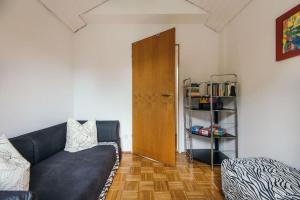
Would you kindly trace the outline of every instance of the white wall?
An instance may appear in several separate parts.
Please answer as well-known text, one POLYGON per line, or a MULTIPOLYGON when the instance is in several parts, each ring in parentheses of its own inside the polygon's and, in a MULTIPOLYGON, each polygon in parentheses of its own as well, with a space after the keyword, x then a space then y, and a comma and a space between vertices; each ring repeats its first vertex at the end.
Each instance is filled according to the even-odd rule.
POLYGON ((275 62, 275 19, 282 14, 299 3, 299 0, 254 0, 235 20, 231 22, 223 32, 222 36, 223 42, 223 71, 228 72, 234 72, 239 75, 241 84, 240 95, 239 129, 240 135, 239 148, 241 157, 258 156, 265 156, 277 159, 295 167, 300 168, 299 152, 300 138, 299 128, 300 116, 300 56, 279 62, 275 62))
MULTIPOLYGON (((121 134, 122 146, 124 151, 131 151, 132 145, 132 107, 131 70, 132 66, 131 61, 131 44, 134 42, 172 27, 172 25, 109 25, 89 25, 74 36, 74 56, 75 76, 74 80, 75 84, 74 91, 74 114, 77 119, 86 119, 95 118, 101 120, 119 119, 121 123, 121 134)), ((177 36, 177 41, 180 45, 181 50, 180 65, 180 85, 185 77, 191 77, 196 80, 207 79, 210 74, 217 71, 219 58, 219 35, 202 25, 176 25, 177 36)), ((183 138, 182 109, 182 104, 179 112, 181 121, 180 125, 181 135, 183 138)), ((180 146, 183 148, 183 142, 180 146)))
MULTIPOLYGON (((18 0, 0 0, 0 133, 4 133, 11 137, 66 121, 68 117, 74 114, 77 119, 86 119, 95 118, 101 120, 119 119, 121 123, 121 133, 123 150, 130 151, 132 146, 131 81, 131 44, 136 41, 172 27, 171 25, 90 25, 73 36, 71 32, 48 12, 35 0, 22 1, 18 0), (72 63, 75 71, 73 78, 72 63)), ((176 25, 177 33, 177 41, 180 45, 180 89, 184 78, 190 77, 194 80, 207 80, 210 74, 215 73, 220 70, 224 72, 234 72, 239 75, 241 83, 239 105, 240 157, 257 156, 267 156, 283 161, 300 169, 298 150, 300 139, 299 128, 300 98, 300 56, 279 62, 275 62, 275 19, 287 10, 297 4, 300 0, 254 0, 235 20, 233 20, 223 32, 220 39, 218 34, 201 25, 176 25)), ((181 139, 180 150, 183 151, 182 93, 180 93, 180 135, 181 139)))
MULTIPOLYGON (((66 121, 68 117, 74 114, 77 119, 86 119, 95 118, 100 120, 119 119, 121 123, 121 133, 123 150, 130 151, 132 146, 131 81, 131 44, 136 41, 172 27, 171 25, 90 25, 73 36, 71 32, 48 12, 35 0, 22 1, 18 0, 0 0, 0 133, 4 133, 11 137, 66 121), (73 78, 72 59, 73 52, 73 57, 75 72, 73 78)), ((224 72, 234 72, 239 75, 241 83, 239 105, 239 123, 240 139, 239 148, 241 157, 258 156, 264 156, 278 159, 300 169, 298 150, 300 139, 299 129, 300 97, 300 56, 279 62, 275 62, 275 19, 287 10, 297 4, 300 0, 254 0, 235 20, 233 20, 223 32, 221 37, 204 26, 198 25, 176 25, 177 33, 177 41, 180 45, 180 89, 184 78, 190 77, 194 80, 207 80, 210 74, 215 73, 220 70, 224 72), (219 49, 220 40, 222 45, 219 49)), ((180 95, 180 148, 182 152, 183 145, 182 92, 180 95)))
POLYGON ((36 0, 1 0, 0 3, 0 111, 0 134, 4 133, 9 137, 11 137, 33 131, 66 121, 67 118, 73 114, 72 95, 72 33, 60 22, 54 17, 36 0))

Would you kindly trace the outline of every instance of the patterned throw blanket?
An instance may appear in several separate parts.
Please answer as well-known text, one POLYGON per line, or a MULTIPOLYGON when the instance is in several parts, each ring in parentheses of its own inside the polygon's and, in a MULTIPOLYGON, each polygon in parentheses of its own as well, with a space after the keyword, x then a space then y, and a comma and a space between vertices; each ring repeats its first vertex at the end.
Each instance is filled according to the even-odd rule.
POLYGON ((101 142, 97 145, 110 145, 114 146, 114 147, 116 151, 116 160, 111 172, 106 182, 104 187, 101 192, 99 197, 98 200, 105 200, 107 193, 109 189, 112 184, 113 180, 114 175, 115 177, 116 172, 119 167, 119 161, 120 163, 119 157, 118 144, 114 142, 101 142))
POLYGON ((248 158, 246 159, 234 159, 224 160, 221 167, 222 179, 222 189, 227 200, 300 200, 300 171, 275 160, 264 158, 248 158))

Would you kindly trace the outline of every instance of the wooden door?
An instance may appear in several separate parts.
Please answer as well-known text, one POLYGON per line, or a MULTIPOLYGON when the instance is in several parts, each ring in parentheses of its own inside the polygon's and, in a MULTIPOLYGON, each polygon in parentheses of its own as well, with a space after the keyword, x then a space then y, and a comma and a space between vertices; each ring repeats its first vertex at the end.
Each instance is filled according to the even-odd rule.
POLYGON ((176 91, 175 83, 176 79, 175 60, 175 28, 172 29, 134 43, 132 46, 132 59, 133 63, 132 67, 133 111, 133 153, 153 159, 169 165, 175 165, 176 157, 176 141, 175 137, 176 125, 176 107, 175 103, 176 91))

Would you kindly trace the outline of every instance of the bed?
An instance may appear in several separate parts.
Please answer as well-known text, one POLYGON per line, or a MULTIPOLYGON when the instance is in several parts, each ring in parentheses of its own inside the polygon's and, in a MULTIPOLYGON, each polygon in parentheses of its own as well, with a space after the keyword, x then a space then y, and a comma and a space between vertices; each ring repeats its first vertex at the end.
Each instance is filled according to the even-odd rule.
POLYGON ((300 171, 281 162, 267 158, 248 158, 244 159, 227 159, 223 161, 221 166, 222 180, 222 189, 225 196, 226 200, 300 200, 300 171))

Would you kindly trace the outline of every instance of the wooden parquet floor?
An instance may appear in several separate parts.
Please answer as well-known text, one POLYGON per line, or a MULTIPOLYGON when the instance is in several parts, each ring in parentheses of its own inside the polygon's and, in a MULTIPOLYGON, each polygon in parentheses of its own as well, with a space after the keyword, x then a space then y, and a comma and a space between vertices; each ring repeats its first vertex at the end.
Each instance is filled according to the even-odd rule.
POLYGON ((220 167, 215 167, 213 171, 211 169, 208 165, 195 161, 192 163, 189 162, 184 154, 177 154, 177 160, 176 167, 165 166, 165 165, 131 154, 123 154, 121 164, 114 179, 113 183, 107 195, 107 200, 132 200, 136 199, 141 200, 223 200, 224 198, 221 191, 221 182, 220 167))

